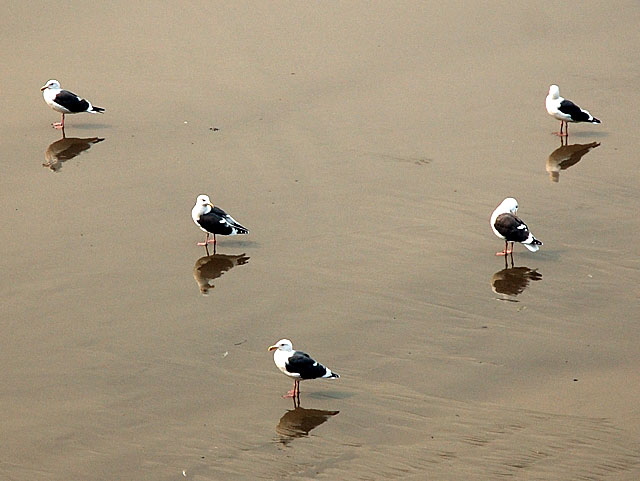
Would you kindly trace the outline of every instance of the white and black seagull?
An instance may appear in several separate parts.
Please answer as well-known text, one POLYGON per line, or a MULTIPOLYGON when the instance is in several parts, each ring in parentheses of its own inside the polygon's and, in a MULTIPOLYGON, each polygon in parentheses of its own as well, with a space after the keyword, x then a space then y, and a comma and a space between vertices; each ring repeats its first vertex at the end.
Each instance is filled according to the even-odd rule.
POLYGON ((568 123, 572 122, 576 123, 585 122, 600 124, 600 120, 594 117, 587 111, 582 109, 571 101, 560 96, 559 87, 556 85, 551 85, 546 100, 546 108, 548 113, 555 118, 561 121, 560 131, 554 134, 561 136, 568 136, 568 123), (563 126, 565 126, 565 130, 563 133, 563 126))
POLYGON ((505 241, 505 247, 504 251, 495 253, 499 256, 512 254, 515 241, 521 243, 530 251, 536 252, 543 243, 534 237, 525 223, 520 218, 516 216, 518 205, 517 200, 513 198, 506 198, 502 202, 494 211, 491 217, 490 224, 495 235, 505 241), (508 242, 511 242, 511 249, 508 249, 508 242))
POLYGON ((199 246, 205 246, 210 243, 216 244, 216 235, 229 235, 248 234, 249 230, 240 224, 222 209, 213 205, 207 195, 199 195, 192 210, 192 218, 195 224, 203 231, 207 234, 205 242, 196 244, 199 246), (210 235, 214 236, 214 240, 209 240, 210 235))
POLYGON ((62 114, 61 122, 52 123, 53 127, 60 129, 64 129, 65 114, 73 114, 85 112, 92 113, 103 113, 105 109, 94 106, 88 101, 69 91, 61 89, 60 83, 57 80, 51 79, 41 88, 45 102, 54 110, 62 114))
POLYGON ((338 374, 333 372, 328 368, 313 359, 305 352, 293 350, 292 343, 289 339, 282 339, 267 349, 274 352, 274 363, 284 374, 294 379, 294 388, 282 397, 299 397, 300 391, 299 384, 301 380, 324 378, 340 378, 338 374))

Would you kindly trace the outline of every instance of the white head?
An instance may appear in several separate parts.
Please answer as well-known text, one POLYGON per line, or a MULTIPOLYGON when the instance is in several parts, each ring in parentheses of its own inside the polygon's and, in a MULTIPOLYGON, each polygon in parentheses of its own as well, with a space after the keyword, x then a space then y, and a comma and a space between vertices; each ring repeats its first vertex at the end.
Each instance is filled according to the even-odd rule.
POLYGON ((558 99, 560 97, 559 88, 557 85, 554 84, 549 87, 549 96, 554 99, 558 99))
POLYGON ((289 339, 282 339, 277 342, 277 343, 273 345, 268 348, 269 351, 277 350, 284 351, 291 351, 293 350, 292 343, 289 339))
POLYGON ((210 206, 212 205, 210 199, 207 195, 202 194, 197 197, 196 204, 197 205, 203 206, 203 207, 208 205, 210 206))
POLYGON ((44 86, 42 86, 40 90, 43 91, 50 88, 53 89, 60 89, 60 84, 57 80, 53 79, 51 79, 46 82, 44 86))
POLYGON ((201 215, 209 213, 213 207, 212 203, 207 195, 199 195, 193 208, 192 209, 192 217, 194 221, 197 225, 199 219, 201 215))
POLYGON ((501 213, 506 213, 508 212, 514 215, 516 215, 518 207, 518 203, 516 199, 510 197, 503 200, 496 210, 501 213))

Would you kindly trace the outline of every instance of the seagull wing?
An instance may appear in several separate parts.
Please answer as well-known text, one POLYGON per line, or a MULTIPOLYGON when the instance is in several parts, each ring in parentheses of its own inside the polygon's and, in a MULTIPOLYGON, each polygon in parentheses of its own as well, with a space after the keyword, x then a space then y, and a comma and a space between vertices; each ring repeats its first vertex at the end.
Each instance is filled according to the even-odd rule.
POLYGON ((220 218, 220 221, 224 221, 229 226, 234 228, 240 233, 248 233, 248 229, 247 229, 235 220, 235 219, 220 208, 216 206, 209 212, 214 214, 220 218))
POLYGON ((71 113, 78 113, 87 111, 90 107, 90 103, 86 100, 69 91, 65 90, 62 90, 55 96, 54 101, 55 103, 67 110, 71 113))
POLYGON ((577 105, 572 102, 572 101, 564 99, 560 103, 558 110, 564 114, 569 115, 573 121, 589 121, 589 114, 584 111, 577 105))
POLYGON ((293 355, 288 359, 285 365, 287 372, 299 374, 302 379, 313 379, 324 376, 327 372, 327 368, 313 359, 306 353, 299 351, 295 351, 293 355))
POLYGON ((528 227, 521 219, 514 215, 509 213, 498 215, 495 222, 495 229, 507 240, 511 242, 522 242, 527 240, 530 233, 528 227))

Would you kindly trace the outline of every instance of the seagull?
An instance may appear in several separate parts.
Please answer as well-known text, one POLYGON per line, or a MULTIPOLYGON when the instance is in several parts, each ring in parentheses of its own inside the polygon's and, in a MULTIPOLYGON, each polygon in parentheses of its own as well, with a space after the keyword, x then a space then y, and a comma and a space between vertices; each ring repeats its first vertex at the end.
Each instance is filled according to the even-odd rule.
POLYGON ((517 199, 511 198, 506 198, 502 202, 494 211, 491 216, 490 224, 493 231, 497 237, 505 240, 505 247, 504 251, 495 253, 499 256, 512 254, 515 241, 521 243, 530 251, 535 252, 539 250, 539 246, 543 245, 542 241, 537 240, 529 230, 527 225, 516 215, 518 207, 517 199), (511 250, 508 249, 508 242, 511 242, 511 250))
POLYGON ((203 231, 207 234, 205 242, 196 244, 199 246, 205 246, 210 243, 216 244, 216 234, 223 235, 249 234, 249 230, 240 224, 223 210, 213 205, 207 195, 199 195, 192 210, 192 218, 195 224, 203 231), (209 240, 211 233, 214 237, 213 241, 209 240))
POLYGON ((62 114, 61 122, 57 122, 52 124, 54 128, 60 129, 64 129, 65 114, 72 114, 85 112, 92 113, 103 113, 105 109, 93 106, 88 100, 84 99, 69 91, 61 89, 60 83, 57 80, 51 79, 40 89, 43 93, 44 100, 52 109, 62 114))
POLYGON ((267 349, 274 352, 274 362, 279 369, 286 375, 294 379, 294 388, 282 397, 299 397, 300 391, 299 384, 301 380, 321 378, 339 378, 340 376, 313 359, 307 354, 301 351, 294 351, 290 340, 286 339, 282 339, 267 349))
POLYGON ((561 121, 560 131, 554 134, 561 136, 568 136, 568 122, 587 122, 601 124, 600 120, 594 117, 587 111, 582 109, 571 101, 560 97, 559 87, 556 85, 551 85, 549 89, 549 93, 546 98, 546 108, 548 113, 552 116, 561 121), (566 126, 563 133, 563 125, 566 126))

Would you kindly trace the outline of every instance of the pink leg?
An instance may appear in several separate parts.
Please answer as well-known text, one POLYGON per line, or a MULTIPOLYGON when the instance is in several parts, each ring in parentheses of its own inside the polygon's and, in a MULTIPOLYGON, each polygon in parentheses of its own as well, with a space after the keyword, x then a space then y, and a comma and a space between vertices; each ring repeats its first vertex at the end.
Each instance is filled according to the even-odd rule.
POLYGON ((294 388, 291 390, 286 393, 288 394, 281 396, 284 398, 292 398, 299 397, 299 382, 298 380, 294 380, 294 388))
POLYGON ((286 394, 281 397, 286 398, 291 398, 295 397, 296 393, 296 383, 294 380, 294 387, 293 389, 288 391, 287 394, 286 394))
POLYGON ((209 237, 209 233, 207 233, 207 237, 206 238, 205 243, 201 243, 197 244, 200 245, 213 244, 215 248, 216 243, 216 239, 215 234, 213 240, 210 240, 209 237))
POLYGON ((561 121, 561 127, 559 136, 564 137, 568 136, 568 123, 564 121, 561 121), (564 125, 564 133, 562 128, 564 125))
POLYGON ((205 242, 199 242, 198 241, 197 246, 205 246, 210 242, 209 239, 209 233, 207 233, 205 240, 205 242))
POLYGON ((496 253, 496 256, 505 256, 513 253, 513 246, 514 244, 512 242, 512 247, 510 250, 508 247, 508 242, 505 242, 505 248, 503 251, 499 252, 496 253))
POLYGON ((52 124, 53 127, 57 129, 64 129, 64 114, 62 114, 62 117, 61 122, 56 122, 52 124))
POLYGON ((561 121, 561 125, 560 130, 559 132, 553 132, 553 135, 556 135, 562 137, 568 136, 568 123, 564 122, 566 121, 561 121), (565 127, 566 132, 563 132, 563 127, 565 127))

